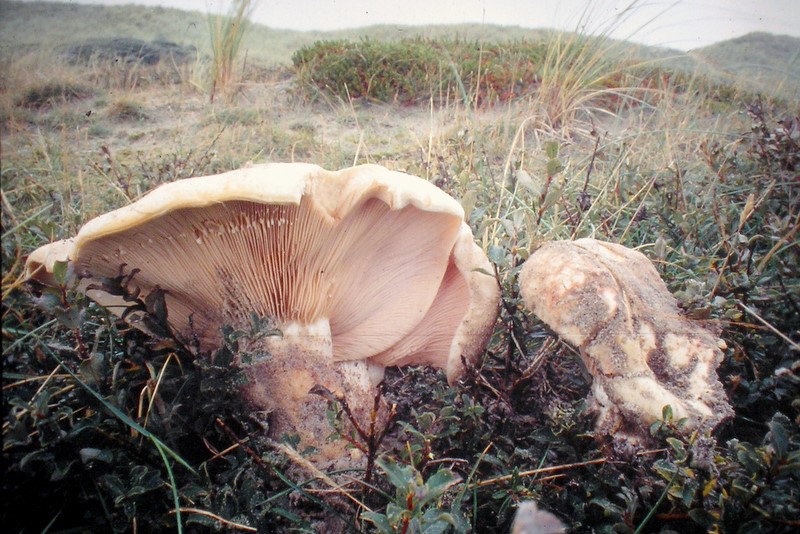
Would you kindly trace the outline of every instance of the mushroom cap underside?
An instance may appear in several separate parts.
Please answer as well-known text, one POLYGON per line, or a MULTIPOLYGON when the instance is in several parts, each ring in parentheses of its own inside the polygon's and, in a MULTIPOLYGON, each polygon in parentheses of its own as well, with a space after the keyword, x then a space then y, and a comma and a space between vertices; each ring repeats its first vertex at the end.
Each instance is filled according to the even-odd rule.
POLYGON ((87 222, 72 242, 56 242, 32 253, 27 266, 30 277, 47 284, 53 258, 69 260, 88 295, 104 305, 129 306, 122 298, 107 294, 96 281, 123 280, 127 291, 143 298, 157 290, 164 296, 170 324, 177 335, 209 351, 220 343, 220 325, 247 325, 253 315, 273 318, 280 324, 310 324, 322 318, 330 321, 336 361, 374 357, 380 365, 429 364, 448 369, 448 379, 460 373, 462 356, 471 361, 483 347, 494 322, 487 310, 475 313, 472 301, 497 310, 487 283, 495 280, 476 271, 489 269, 488 261, 473 240, 459 203, 427 181, 370 164, 332 173, 309 163, 256 165, 214 176, 182 180, 159 187, 136 202, 87 222))

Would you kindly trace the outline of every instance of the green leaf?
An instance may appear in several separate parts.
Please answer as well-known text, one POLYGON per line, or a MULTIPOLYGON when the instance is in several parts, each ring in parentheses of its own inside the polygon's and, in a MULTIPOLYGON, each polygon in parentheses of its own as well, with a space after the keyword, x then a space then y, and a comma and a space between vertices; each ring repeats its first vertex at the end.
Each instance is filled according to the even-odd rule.
POLYGON ((683 443, 679 440, 673 437, 669 437, 665 439, 675 452, 678 459, 681 460, 687 457, 686 450, 683 443))
POLYGON ((546 156, 550 159, 553 159, 557 157, 559 152, 559 143, 556 141, 547 141, 544 146, 546 156))
POLYGON ((112 452, 108 450, 87 447, 79 450, 79 455, 81 460, 84 464, 95 461, 99 461, 105 463, 110 464, 114 461, 114 456, 112 452))
POLYGON ((768 424, 769 430, 767 438, 776 455, 780 458, 784 458, 787 454, 789 447, 787 427, 784 423, 788 423, 788 418, 782 414, 776 413, 768 424))
POLYGON ((546 164, 546 171, 547 175, 551 177, 559 173, 564 169, 564 165, 560 160, 556 159, 549 159, 546 164))
POLYGON ((58 321, 65 327, 69 329, 77 329, 82 323, 84 314, 83 310, 76 306, 70 306, 70 307, 56 314, 58 321))
POLYGON ((715 522, 714 517, 707 511, 701 508, 695 508, 688 512, 689 517, 697 524, 704 528, 709 528, 713 526, 715 522))
POLYGON ((380 468, 384 470, 388 477, 391 484, 399 489, 406 489, 415 484, 416 478, 412 467, 408 466, 400 466, 393 459, 386 457, 382 457, 377 460, 376 463, 380 468))
POLYGON ((392 527, 387 517, 383 514, 378 513, 374 512, 366 512, 361 514, 361 517, 365 520, 370 522, 374 524, 378 532, 382 534, 392 534, 396 531, 392 527))
POLYGON ((424 491, 418 493, 419 499, 417 505, 421 507, 430 502, 439 498, 451 487, 462 480, 458 475, 447 469, 441 469, 428 478, 423 487, 424 491))
POLYGON ((473 190, 469 190, 464 193, 460 201, 465 214, 468 221, 475 207, 478 199, 477 192, 473 190))
POLYGON ((496 245, 489 245, 487 252, 487 256, 490 261, 495 264, 499 265, 503 265, 506 260, 506 251, 504 247, 496 245))
POLYGON ((42 309, 51 313, 56 313, 62 310, 62 305, 60 293, 60 290, 53 288, 46 288, 42 293, 40 297, 34 297, 33 300, 36 305, 42 308, 42 309))
POLYGON ((451 514, 439 509, 431 508, 425 512, 421 520, 422 526, 422 532, 425 534, 442 534, 448 531, 452 527, 456 526, 455 520, 451 514))
POLYGON ((56 261, 53 265, 53 275, 54 279, 59 286, 63 286, 66 284, 68 268, 68 262, 64 261, 56 261))
POLYGON ((525 171, 521 169, 516 172, 516 181, 517 185, 528 191, 530 193, 535 196, 539 196, 541 193, 541 187, 538 183, 534 181, 530 174, 525 171))
POLYGON ((556 203, 561 198, 562 194, 562 187, 558 186, 557 184, 553 183, 547 192, 547 193, 543 202, 543 207, 548 208, 556 203))
POLYGON ((79 373, 82 379, 89 385, 95 385, 99 382, 99 378, 102 374, 104 363, 104 357, 98 353, 93 353, 91 357, 80 362, 79 369, 79 373))
POLYGON ((622 517, 625 511, 619 506, 608 499, 601 497, 591 499, 589 503, 599 506, 603 511, 605 515, 615 517, 622 517))
POLYGON ((760 475, 763 471, 764 466, 756 451, 751 444, 742 441, 737 448, 737 459, 743 467, 749 471, 751 475, 760 475))

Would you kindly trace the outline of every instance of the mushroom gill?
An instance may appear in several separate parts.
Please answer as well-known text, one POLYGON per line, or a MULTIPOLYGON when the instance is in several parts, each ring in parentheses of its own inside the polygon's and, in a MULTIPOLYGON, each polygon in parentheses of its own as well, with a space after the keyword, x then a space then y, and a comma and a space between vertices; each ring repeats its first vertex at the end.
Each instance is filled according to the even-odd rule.
POLYGON ((309 164, 265 164, 213 176, 187 179, 160 186, 134 203, 87 222, 73 240, 49 244, 31 254, 27 267, 30 279, 52 285, 52 258, 69 260, 79 281, 78 289, 143 330, 149 330, 141 312, 125 313, 130 302, 108 290, 103 281, 123 279, 126 290, 132 296, 163 295, 169 328, 176 337, 202 353, 212 353, 223 343, 222 326, 247 330, 254 316, 270 318, 282 335, 264 335, 247 345, 247 351, 262 356, 236 359, 250 380, 243 394, 258 407, 273 411, 276 431, 297 432, 305 443, 324 448, 325 400, 307 393, 317 384, 346 397, 357 418, 367 421, 376 391, 374 382, 386 365, 428 364, 445 368, 451 383, 463 372, 463 362, 472 363, 488 340, 498 310, 499 292, 485 256, 473 240, 458 202, 425 180, 370 164, 334 172, 309 164))

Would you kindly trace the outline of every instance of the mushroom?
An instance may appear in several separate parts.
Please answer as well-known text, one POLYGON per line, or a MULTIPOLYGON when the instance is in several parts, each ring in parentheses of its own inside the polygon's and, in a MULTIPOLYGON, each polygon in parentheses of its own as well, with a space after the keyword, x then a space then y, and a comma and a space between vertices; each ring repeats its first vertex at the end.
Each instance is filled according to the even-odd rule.
POLYGON ((329 430, 325 412, 327 400, 308 393, 317 384, 345 397, 357 420, 368 421, 384 366, 425 364, 445 369, 449 383, 454 383, 485 348, 498 312, 499 292, 486 257, 474 242, 459 202, 425 180, 370 164, 332 172, 312 164, 259 164, 217 175, 187 179, 163 185, 133 203, 87 222, 73 239, 44 246, 31 254, 25 268, 30 279, 52 286, 53 260, 68 259, 82 292, 143 330, 153 331, 144 314, 130 307, 133 300, 163 300, 170 333, 200 354, 211 354, 223 344, 222 325, 247 331, 254 317, 269 318, 281 335, 260 335, 243 344, 235 362, 250 379, 243 394, 257 407, 273 411, 273 434, 298 433, 302 444, 317 447, 323 460, 342 454, 341 448, 323 442, 329 430))
POLYGON ((511 534, 565 534, 566 528, 562 522, 553 514, 545 510, 539 508, 536 501, 528 500, 530 501, 524 501, 519 504, 515 513, 511 528, 511 534))
POLYGON ((570 344, 579 349, 582 360, 592 377, 593 404, 600 411, 596 427, 599 434, 610 434, 636 442, 647 442, 650 424, 661 420, 664 406, 670 405, 675 420, 686 419, 683 429, 687 431, 698 429, 709 430, 734 414, 715 372, 723 356, 724 342, 697 323, 682 316, 674 299, 651 262, 641 253, 616 244, 589 239, 546 243, 533 253, 520 271, 520 291, 527 306, 545 323, 570 344))

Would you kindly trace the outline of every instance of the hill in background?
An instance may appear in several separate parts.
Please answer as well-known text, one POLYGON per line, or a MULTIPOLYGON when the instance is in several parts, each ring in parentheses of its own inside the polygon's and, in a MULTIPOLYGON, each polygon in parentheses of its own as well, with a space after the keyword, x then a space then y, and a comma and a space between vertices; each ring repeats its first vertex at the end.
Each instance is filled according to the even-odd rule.
MULTIPOLYGON (((24 52, 78 44, 85 39, 123 37, 154 41, 169 41, 196 48, 201 54, 208 50, 208 17, 201 12, 127 5, 121 6, 79 5, 63 3, 29 3, 0 1, 0 54, 7 59, 24 52)), ((800 92, 800 38, 762 33, 753 33, 686 53, 675 50, 634 45, 625 48, 640 59, 664 63, 671 68, 693 72, 697 71, 718 80, 746 79, 750 89, 772 92, 777 88, 790 96, 800 92)), ((290 64, 292 52, 320 40, 343 39, 364 39, 393 40, 418 37, 435 38, 455 38, 471 41, 489 41, 538 40, 554 35, 553 31, 489 25, 470 24, 427 26, 375 26, 328 32, 304 32, 274 29, 254 23, 246 37, 244 45, 250 60, 271 64, 290 64)))
POLYGON ((793 87, 793 92, 797 95, 797 88, 800 84, 800 38, 756 32, 690 51, 689 55, 699 64, 711 72, 733 78, 748 79, 754 88, 778 88, 781 84, 793 87))

